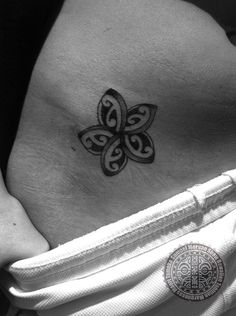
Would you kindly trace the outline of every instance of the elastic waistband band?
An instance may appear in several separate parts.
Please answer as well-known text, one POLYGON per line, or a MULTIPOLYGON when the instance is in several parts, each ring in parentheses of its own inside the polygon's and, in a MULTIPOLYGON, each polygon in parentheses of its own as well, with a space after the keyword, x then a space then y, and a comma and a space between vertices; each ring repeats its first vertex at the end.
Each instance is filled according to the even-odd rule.
POLYGON ((100 270, 128 259, 143 252, 159 246, 181 236, 206 225, 222 217, 236 208, 235 196, 236 178, 236 169, 224 173, 220 176, 203 184, 197 185, 165 201, 116 222, 100 228, 93 232, 66 243, 48 252, 29 259, 18 261, 10 265, 7 269, 17 282, 23 289, 36 289, 49 284, 53 284, 55 279, 59 282, 65 280, 83 277, 100 270))

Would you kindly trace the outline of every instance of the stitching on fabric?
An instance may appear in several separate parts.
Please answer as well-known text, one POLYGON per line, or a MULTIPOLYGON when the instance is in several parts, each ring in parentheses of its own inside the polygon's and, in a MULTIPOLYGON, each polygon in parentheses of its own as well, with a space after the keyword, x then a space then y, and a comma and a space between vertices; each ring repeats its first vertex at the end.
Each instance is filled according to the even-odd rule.
MULTIPOLYGON (((82 267, 84 265, 102 258, 109 254, 109 255, 114 252, 123 248, 131 244, 137 243, 141 240, 138 237, 137 239, 123 245, 108 252, 102 254, 92 259, 86 261, 78 265, 70 266, 69 269, 82 267)), ((37 280, 42 279, 55 274, 66 271, 68 267, 62 270, 50 273, 49 272, 46 276, 35 278, 27 278, 29 279, 22 282, 26 283, 24 284, 32 282, 33 280, 37 280)), ((178 222, 182 220, 181 218, 180 220, 171 224, 167 227, 165 227, 159 230, 161 236, 165 230, 166 230, 173 226, 178 224, 178 222)), ((179 236, 177 237, 183 236, 191 232, 192 232, 198 228, 201 228, 208 225, 209 223, 204 224, 206 225, 202 225, 179 236)), ((143 241, 144 241, 149 238, 157 232, 154 231, 143 237, 143 241)), ((234 209, 229 212, 225 214, 214 220, 214 221, 218 220, 227 214, 228 214, 236 209, 234 209)), ((197 216, 201 215, 202 218, 202 213, 196 213, 191 215, 197 216)), ((189 219, 190 216, 184 217, 184 221, 185 220, 189 219)), ((34 268, 36 267, 32 268, 29 268, 28 271, 36 269, 34 268)), ((171 240, 167 240, 169 241, 162 243, 163 245, 171 240)), ((160 246, 160 245, 155 247, 151 249, 154 249, 160 246)), ((75 255, 73 259, 77 259, 75 255)), ((63 261, 59 261, 60 263, 63 261)), ((70 258, 65 258, 68 259, 70 258)))
MULTIPOLYGON (((70 281, 82 279, 101 272, 112 267, 122 263, 135 257, 144 254, 142 253, 147 253, 173 240, 174 239, 170 239, 165 242, 161 243, 161 245, 153 246, 153 247, 130 258, 122 260, 119 262, 115 264, 113 264, 100 270, 78 278, 71 279, 70 281)), ((107 255, 108 255, 108 252, 97 257, 87 261, 79 265, 75 265, 72 267, 70 267, 70 269, 78 268, 82 267, 87 264, 97 260, 97 259, 101 259, 107 255)), ((136 240, 133 242, 131 242, 120 247, 112 250, 109 254, 114 253, 118 251, 126 246, 130 244, 136 243, 140 240, 136 240)), ((183 235, 177 236, 180 237, 184 236, 192 232, 199 228, 199 227, 194 228, 194 229, 182 234, 183 235)), ((59 272, 53 272, 50 274, 46 274, 48 275, 44 277, 44 279, 50 276, 57 274, 59 272)), ((145 236, 145 240, 151 237, 152 234, 154 234, 153 232, 150 234, 145 236)), ((200 226, 200 228, 207 226, 210 223, 206 223, 205 225, 200 226)), ((216 219, 214 222, 225 216, 226 215, 222 215, 221 217, 216 219)), ((37 278, 35 279, 29 280, 29 282, 31 281, 38 280, 41 278, 37 278)), ((69 268, 59 271, 63 272, 67 270, 69 268)), ((199 215, 201 214, 195 214, 195 216, 199 215)), ((173 223, 173 227, 175 224, 177 223, 173 223)), ((28 283, 27 281, 24 283, 28 283)), ((228 214, 231 212, 227 213, 228 214)), ((165 229, 164 227, 163 230, 165 229)), ((41 280, 43 279, 42 277, 41 280)))
MULTIPOLYGON (((208 199, 225 191, 226 191, 231 188, 232 190, 233 191, 229 193, 234 193, 234 185, 231 184, 223 188, 221 188, 216 191, 215 191, 212 193, 208 195, 206 195, 206 199, 208 199)), ((220 201, 220 199, 221 197, 220 196, 218 197, 220 201)), ((214 202, 216 202, 219 200, 217 199, 218 200, 214 202)), ((226 194, 227 196, 227 193, 226 194)))
MULTIPOLYGON (((147 229, 150 229, 150 226, 153 225, 158 224, 158 220, 166 218, 169 216, 175 215, 182 212, 186 211, 196 204, 195 200, 194 202, 186 206, 178 209, 171 213, 164 215, 160 218, 151 220, 135 228, 134 230, 128 231, 121 235, 119 235, 101 244, 94 247, 88 249, 78 254, 71 255, 65 258, 48 263, 37 266, 25 268, 13 268, 13 271, 22 271, 20 270, 27 271, 34 270, 40 267, 44 267, 48 265, 51 265, 56 262, 61 263, 74 257, 74 260, 79 254, 79 257, 90 253, 95 250, 99 250, 106 247, 110 244, 114 243, 114 244, 121 240, 121 237, 125 237, 128 235, 133 235, 139 232, 141 233, 147 229)), ((226 201, 229 198, 236 192, 233 191, 218 199, 215 201, 211 201, 215 203, 210 203, 207 207, 210 208, 215 207, 226 201)), ((195 215, 197 213, 186 214, 186 216, 184 219, 182 218, 174 222, 169 224, 163 228, 153 231, 150 235, 159 231, 161 232, 163 229, 167 229, 171 226, 183 220, 195 215)), ((199 214, 206 215, 206 206, 203 209, 204 213, 200 210, 199 214)), ((140 240, 147 236, 142 236, 136 239, 140 240)), ((210 194, 207 199, 215 195, 216 194, 210 194)), ((218 192, 222 192, 222 189, 217 191, 218 192)), ((225 187, 224 189, 223 191, 225 191, 225 187)))
MULTIPOLYGON (((80 253, 78 255, 83 256, 84 254, 88 254, 92 251, 101 249, 112 243, 115 243, 121 239, 121 237, 125 237, 128 235, 137 233, 138 231, 143 232, 146 228, 150 228, 150 226, 158 223, 158 220, 160 220, 181 212, 186 211, 191 208, 191 206, 195 205, 195 200, 194 202, 190 204, 184 208, 180 208, 169 214, 163 215, 164 216, 157 218, 159 219, 153 219, 146 223, 141 225, 130 231, 126 231, 126 232, 120 235, 118 235, 114 238, 110 239, 103 243, 91 248, 87 249, 80 253)), ((46 263, 41 265, 27 268, 23 268, 24 271, 33 269, 37 269, 39 267, 43 267, 49 264, 51 264, 55 262, 61 262, 61 261, 69 259, 75 256, 76 256, 76 254, 72 254, 72 255, 53 262, 46 263)), ((182 220, 182 218, 174 222, 169 224, 163 228, 160 228, 161 232, 164 228, 166 229, 170 226, 175 223, 177 223, 182 220)), ((186 219, 196 214, 197 213, 191 213, 185 217, 186 219)), ((22 270, 22 268, 13 268, 14 271, 18 270, 22 270)), ((158 230, 151 232, 155 234, 158 230)), ((142 239, 142 235, 141 237, 136 240, 138 240, 142 239)))
MULTIPOLYGON (((139 238, 135 240, 128 243, 103 254, 100 255, 92 259, 86 261, 81 264, 72 266, 69 267, 69 269, 81 268, 89 263, 91 263, 108 255, 110 255, 131 244, 136 244, 139 242, 139 238)), ((131 259, 135 257, 151 251, 169 242, 174 239, 170 239, 165 242, 162 243, 136 255, 133 257, 124 259, 117 263, 105 268, 90 274, 77 278, 71 279, 70 281, 81 279, 100 272, 107 269, 126 261, 131 259)), ((29 283, 35 280, 42 280, 48 278, 48 276, 51 276, 68 270, 68 268, 58 271, 49 273, 45 276, 24 281, 24 284, 29 283)), ((178 238, 183 236, 200 228, 198 227, 197 227, 192 230, 182 234, 178 236, 178 238)), ((153 235, 156 233, 154 232, 153 232, 145 236, 144 237, 144 242, 148 239, 153 235)), ((174 226, 179 223, 177 222, 176 222, 169 226, 174 226)), ((195 214, 195 218, 197 215, 202 215, 197 213, 195 214)), ((161 231, 165 231, 165 228, 162 228, 161 231)), ((208 224, 204 225, 199 227, 202 227, 203 227, 207 225, 208 224)))

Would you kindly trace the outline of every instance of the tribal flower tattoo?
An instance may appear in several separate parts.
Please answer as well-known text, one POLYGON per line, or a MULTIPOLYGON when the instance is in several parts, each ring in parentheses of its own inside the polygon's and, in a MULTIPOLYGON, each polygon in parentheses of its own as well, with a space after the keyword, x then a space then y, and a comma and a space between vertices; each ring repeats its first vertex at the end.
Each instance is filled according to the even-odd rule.
POLYGON ((154 161, 155 153, 153 142, 147 131, 154 119, 157 109, 157 105, 147 104, 139 104, 127 109, 127 106, 122 96, 116 91, 112 89, 108 89, 102 97, 98 105, 97 112, 98 121, 99 125, 94 126, 87 128, 79 133, 78 136, 81 142, 87 151, 94 155, 100 155, 101 167, 105 175, 109 176, 113 176, 121 172, 127 164, 128 158, 139 163, 151 163, 154 161))

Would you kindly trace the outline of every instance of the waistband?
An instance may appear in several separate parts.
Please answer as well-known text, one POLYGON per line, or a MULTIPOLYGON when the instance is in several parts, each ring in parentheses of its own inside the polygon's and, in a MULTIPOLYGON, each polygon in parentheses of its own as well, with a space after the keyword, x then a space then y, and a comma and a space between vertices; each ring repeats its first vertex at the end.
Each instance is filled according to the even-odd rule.
MULTIPOLYGON (((73 280, 82 279, 128 260, 167 243, 217 220, 236 209, 236 169, 224 173, 220 176, 203 184, 199 184, 165 201, 111 224, 104 226, 93 232, 73 240, 45 253, 32 258, 18 261, 10 265, 2 276, 2 283, 10 298, 16 305, 28 308, 36 308, 40 309, 49 308, 61 303, 61 299, 65 300, 65 293, 61 293, 58 285, 73 280), (55 288, 59 289, 55 297, 55 288)), ((71 299, 71 293, 68 293, 68 299, 71 299)))

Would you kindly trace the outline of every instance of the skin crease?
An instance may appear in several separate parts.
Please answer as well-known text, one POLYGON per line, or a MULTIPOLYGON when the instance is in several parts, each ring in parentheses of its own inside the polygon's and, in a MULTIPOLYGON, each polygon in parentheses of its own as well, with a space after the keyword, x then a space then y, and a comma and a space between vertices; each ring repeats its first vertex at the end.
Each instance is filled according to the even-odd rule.
POLYGON ((16 140, 9 160, 7 181, 10 192, 21 201, 33 223, 53 247, 141 210, 172 196, 195 184, 206 181, 226 170, 235 168, 236 141, 236 110, 235 106, 236 94, 236 51, 220 27, 209 15, 192 5, 178 0, 132 1, 103 0, 93 1, 79 1, 71 0, 66 2, 41 52, 34 70, 26 99, 16 140), (148 132, 154 142, 156 157, 152 164, 141 164, 130 161, 121 173, 112 177, 106 177, 102 172, 99 159, 86 151, 78 139, 77 134, 84 129, 97 124, 96 112, 98 103, 104 92, 112 87, 120 93, 126 101, 128 108, 140 103, 150 103, 158 106, 158 111, 148 132))
POLYGON ((35 228, 30 221, 25 212, 20 202, 10 195, 6 189, 2 176, 0 171, 0 199, 1 203, 0 208, 0 220, 1 224, 0 231, 0 266, 1 268, 7 264, 7 263, 35 256, 41 253, 49 250, 49 246, 47 242, 39 232, 35 228))

